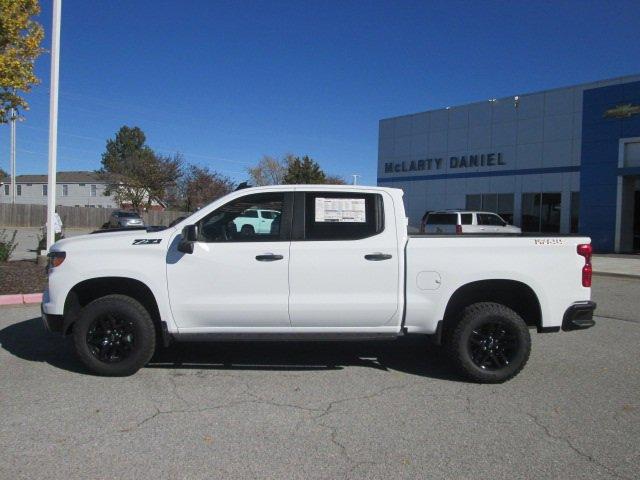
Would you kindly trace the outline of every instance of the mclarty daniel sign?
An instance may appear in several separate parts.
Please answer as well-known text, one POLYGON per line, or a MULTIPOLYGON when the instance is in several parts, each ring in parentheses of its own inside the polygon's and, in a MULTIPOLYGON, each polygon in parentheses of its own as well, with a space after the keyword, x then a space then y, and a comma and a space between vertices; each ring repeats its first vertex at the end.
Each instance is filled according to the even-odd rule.
MULTIPOLYGON (((449 169, 462 169, 476 167, 482 167, 502 165, 507 165, 501 153, 496 153, 476 154, 465 156, 451 156, 448 160, 448 165, 449 169)), ((443 168, 445 164, 443 158, 425 158, 427 159, 397 162, 385 162, 384 173, 395 173, 434 170, 439 170, 443 168)))

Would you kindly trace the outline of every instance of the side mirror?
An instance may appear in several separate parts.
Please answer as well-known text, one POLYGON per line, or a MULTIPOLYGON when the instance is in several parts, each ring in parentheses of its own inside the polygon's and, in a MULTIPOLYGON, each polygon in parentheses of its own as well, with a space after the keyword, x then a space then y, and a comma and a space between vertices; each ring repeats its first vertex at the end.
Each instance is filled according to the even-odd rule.
POLYGON ((194 250, 194 244, 197 240, 197 225, 189 225, 184 227, 182 231, 182 238, 177 246, 177 250, 183 253, 192 254, 194 250))

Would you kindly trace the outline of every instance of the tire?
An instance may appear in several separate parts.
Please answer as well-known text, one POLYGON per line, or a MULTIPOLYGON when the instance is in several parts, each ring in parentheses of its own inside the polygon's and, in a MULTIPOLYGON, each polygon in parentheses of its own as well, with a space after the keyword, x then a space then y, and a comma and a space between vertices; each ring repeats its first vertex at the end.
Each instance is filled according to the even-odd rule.
POLYGON ((152 358, 156 344, 156 334, 154 324, 148 311, 136 299, 123 295, 109 295, 93 301, 81 310, 79 317, 73 327, 73 334, 75 349, 82 363, 93 373, 104 376, 125 376, 132 375, 145 365, 152 358))
POLYGON ((243 225, 241 229, 241 234, 244 236, 254 236, 255 234, 255 230, 253 226, 249 225, 243 225))
POLYGON ((516 376, 526 364, 531 351, 531 340, 528 328, 524 321, 516 312, 501 304, 484 302, 470 305, 464 309, 449 339, 449 351, 454 362, 462 374, 470 380, 480 383, 502 383, 516 376))

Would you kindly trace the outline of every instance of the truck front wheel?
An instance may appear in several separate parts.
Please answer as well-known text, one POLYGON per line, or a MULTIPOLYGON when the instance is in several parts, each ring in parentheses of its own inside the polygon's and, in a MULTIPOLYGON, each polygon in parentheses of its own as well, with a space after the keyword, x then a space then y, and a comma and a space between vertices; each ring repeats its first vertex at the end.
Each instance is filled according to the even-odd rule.
POLYGON ((74 323, 73 332, 75 348, 81 360, 91 372, 106 376, 126 376, 135 373, 151 359, 155 348, 155 328, 148 311, 136 299, 123 295, 109 295, 93 301, 81 310, 78 320, 74 323))
POLYGON ((529 357, 531 346, 531 340, 527 326, 523 319, 513 310, 501 304, 488 302, 483 302, 470 305, 465 308, 449 339, 449 349, 453 359, 459 369, 467 378, 480 383, 500 383, 516 376, 525 365, 529 357))

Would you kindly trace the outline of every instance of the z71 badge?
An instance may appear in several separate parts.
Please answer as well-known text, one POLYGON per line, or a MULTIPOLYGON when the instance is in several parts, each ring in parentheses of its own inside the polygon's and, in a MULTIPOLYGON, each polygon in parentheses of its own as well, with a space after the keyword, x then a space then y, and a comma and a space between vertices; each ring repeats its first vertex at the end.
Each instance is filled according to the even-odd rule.
POLYGON ((133 241, 133 245, 144 245, 159 244, 161 241, 161 239, 136 239, 133 241))

